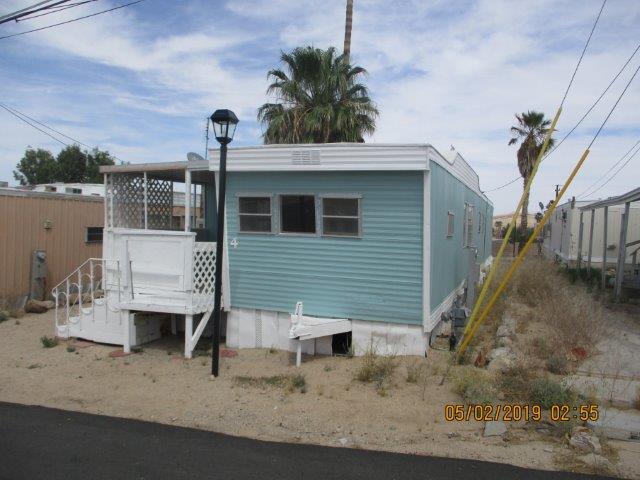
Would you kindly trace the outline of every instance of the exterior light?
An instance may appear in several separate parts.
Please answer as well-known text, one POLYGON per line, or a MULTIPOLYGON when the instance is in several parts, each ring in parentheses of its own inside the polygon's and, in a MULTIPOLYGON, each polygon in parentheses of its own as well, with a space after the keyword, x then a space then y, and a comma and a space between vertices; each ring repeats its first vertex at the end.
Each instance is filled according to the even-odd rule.
POLYGON ((213 124, 216 140, 221 144, 220 153, 220 160, 218 174, 218 189, 216 246, 214 296, 212 351, 212 375, 216 377, 219 375, 219 358, 221 323, 221 314, 222 266, 224 242, 224 234, 226 183, 226 170, 227 146, 233 139, 236 127, 239 121, 236 115, 230 109, 218 109, 209 117, 213 124))
POLYGON ((233 111, 226 109, 219 109, 212 114, 210 118, 213 124, 215 136, 218 142, 222 145, 226 145, 232 141, 236 127, 239 121, 237 117, 233 111))

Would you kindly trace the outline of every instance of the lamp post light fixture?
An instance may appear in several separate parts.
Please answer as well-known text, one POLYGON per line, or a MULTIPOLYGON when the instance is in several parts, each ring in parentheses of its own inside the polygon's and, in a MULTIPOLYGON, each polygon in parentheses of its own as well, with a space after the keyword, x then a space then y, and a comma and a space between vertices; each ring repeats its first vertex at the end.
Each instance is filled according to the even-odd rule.
POLYGON ((212 373, 216 378, 219 374, 219 359, 221 324, 221 296, 223 260, 225 211, 227 146, 233 139, 238 119, 233 111, 225 109, 218 109, 209 117, 213 124, 215 137, 220 144, 220 160, 218 173, 219 177, 218 186, 217 219, 215 271, 214 296, 212 352, 212 373))

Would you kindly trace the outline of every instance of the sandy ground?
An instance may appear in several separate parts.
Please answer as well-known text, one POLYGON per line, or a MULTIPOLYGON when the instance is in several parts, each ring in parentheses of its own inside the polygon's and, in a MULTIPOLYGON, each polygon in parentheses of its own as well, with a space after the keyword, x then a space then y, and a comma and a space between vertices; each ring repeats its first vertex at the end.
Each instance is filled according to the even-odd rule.
MULTIPOLYGON (((222 359, 221 377, 214 379, 210 376, 210 358, 201 356, 188 361, 181 357, 182 339, 169 337, 145 346, 144 352, 121 358, 108 357, 115 347, 99 345, 68 351, 66 341, 51 349, 42 348, 39 337, 52 334, 54 314, 28 315, 16 322, 13 318, 0 324, 0 400, 166 423, 267 440, 307 443, 485 460, 543 469, 561 469, 556 461, 570 452, 561 441, 538 433, 533 426, 510 424, 506 437, 482 437, 483 424, 476 422, 446 423, 443 414, 445 404, 461 402, 448 383, 438 386, 448 353, 432 350, 427 360, 414 357, 402 359, 387 397, 379 396, 373 385, 358 382, 352 379, 361 359, 337 357, 306 357, 300 370, 306 377, 307 393, 289 393, 280 388, 239 385, 234 376, 266 376, 296 372, 288 353, 263 350, 240 350, 237 357, 222 359), (406 364, 422 361, 429 374, 425 384, 406 383, 406 364)), ((616 442, 619 458, 614 473, 629 478, 640 478, 640 443, 616 442)))

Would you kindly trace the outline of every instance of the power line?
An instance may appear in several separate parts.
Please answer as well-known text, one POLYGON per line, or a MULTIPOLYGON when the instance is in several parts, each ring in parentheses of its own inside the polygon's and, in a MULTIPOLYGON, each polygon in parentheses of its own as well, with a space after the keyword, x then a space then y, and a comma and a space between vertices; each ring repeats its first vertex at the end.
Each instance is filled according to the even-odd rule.
POLYGON ((603 0, 603 2, 589 35, 586 42, 572 75, 560 105, 562 107, 571 87, 580 65, 582 61, 591 39, 601 15, 607 0, 603 0))
POLYGON ((94 2, 99 0, 85 0, 79 2, 67 5, 63 5, 56 7, 52 7, 51 11, 47 11, 47 12, 36 15, 23 17, 20 19, 16 19, 16 22, 22 22, 33 19, 57 13, 62 11, 80 6, 86 4, 94 2))
POLYGON ((53 8, 59 5, 66 3, 71 0, 60 0, 48 5, 44 5, 54 0, 46 0, 37 3, 28 7, 24 8, 6 15, 0 16, 0 24, 8 22, 12 20, 18 20, 18 19, 36 12, 53 8))
POLYGON ((487 193, 495 191, 501 189, 514 183, 522 178, 523 177, 519 176, 515 178, 507 183, 495 188, 483 191, 483 193, 487 193))
POLYGON ((4 109, 12 115, 36 129, 48 136, 54 140, 68 147, 70 146, 70 145, 61 140, 35 125, 26 120, 15 113, 5 106, 1 104, 0 103, 0 107, 4 109))
MULTIPOLYGON (((1 102, 0 107, 4 109, 12 115, 24 122, 58 142, 70 148, 71 145, 63 141, 46 131, 31 123, 31 121, 67 139, 88 149, 93 149, 98 147, 91 146, 65 134, 53 128, 46 124, 35 119, 12 107, 9 107, 1 102)), ((113 154, 109 153, 111 157, 123 163, 125 162, 113 154)))
POLYGON ((88 18, 97 16, 106 13, 137 4, 142 2, 146 0, 138 0, 104 10, 91 14, 65 21, 43 27, 0 37, 0 40, 18 36, 34 32, 40 31, 59 26, 71 23, 88 18))
POLYGON ((87 148, 94 148, 90 146, 51 127, 23 113, 12 107, 9 107, 1 103, 0 102, 0 106, 6 110, 11 110, 11 111, 36 123, 70 140, 75 143, 79 144, 87 148))
POLYGON ((593 195, 594 194, 598 191, 600 190, 612 180, 621 170, 625 168, 628 163, 640 152, 640 148, 638 148, 627 160, 608 180, 595 190, 590 193, 589 195, 593 195))
POLYGON ((640 140, 638 140, 632 147, 601 176, 581 193, 577 195, 578 198, 582 198, 587 195, 587 193, 591 195, 600 189, 605 185, 603 184, 597 189, 589 193, 588 192, 595 186, 604 178, 617 166, 640 144, 640 140))
MULTIPOLYGON (((634 50, 607 86, 591 106, 587 110, 578 121, 556 145, 555 145, 544 155, 543 160, 550 156, 553 152, 559 148, 562 143, 577 129, 598 104, 613 85, 632 60, 640 50, 640 44, 638 44, 634 50)), ((486 192, 490 192, 498 190, 510 185, 522 178, 520 175, 512 180, 498 187, 484 191, 486 192)))

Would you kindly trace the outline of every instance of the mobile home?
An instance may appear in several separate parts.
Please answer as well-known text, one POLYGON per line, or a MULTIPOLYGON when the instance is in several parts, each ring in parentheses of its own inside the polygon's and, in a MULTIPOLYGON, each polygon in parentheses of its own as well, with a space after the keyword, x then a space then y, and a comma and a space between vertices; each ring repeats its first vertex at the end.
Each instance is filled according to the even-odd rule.
MULTIPOLYGON (((356 355, 372 344, 382 352, 425 355, 433 331, 457 298, 466 291, 471 302, 481 266, 490 261, 492 204, 480 191, 478 176, 459 153, 451 151, 444 155, 428 144, 347 144, 273 145, 229 149, 227 165, 225 251, 222 294, 226 320, 226 344, 232 348, 274 347, 292 351, 300 346, 308 353, 331 353, 336 335, 350 334, 356 355)), ((105 302, 118 312, 115 331, 126 332, 119 343, 127 348, 135 339, 131 331, 137 311, 165 312, 184 319, 185 353, 188 357, 210 316, 215 254, 215 189, 218 178, 218 151, 210 150, 210 161, 104 167, 106 195, 106 227, 103 259, 105 302), (170 222, 164 221, 175 183, 184 183, 184 190, 204 197, 203 219, 193 222, 187 194, 185 230, 171 230, 170 222)), ((64 317, 58 327, 70 330, 64 317)))

